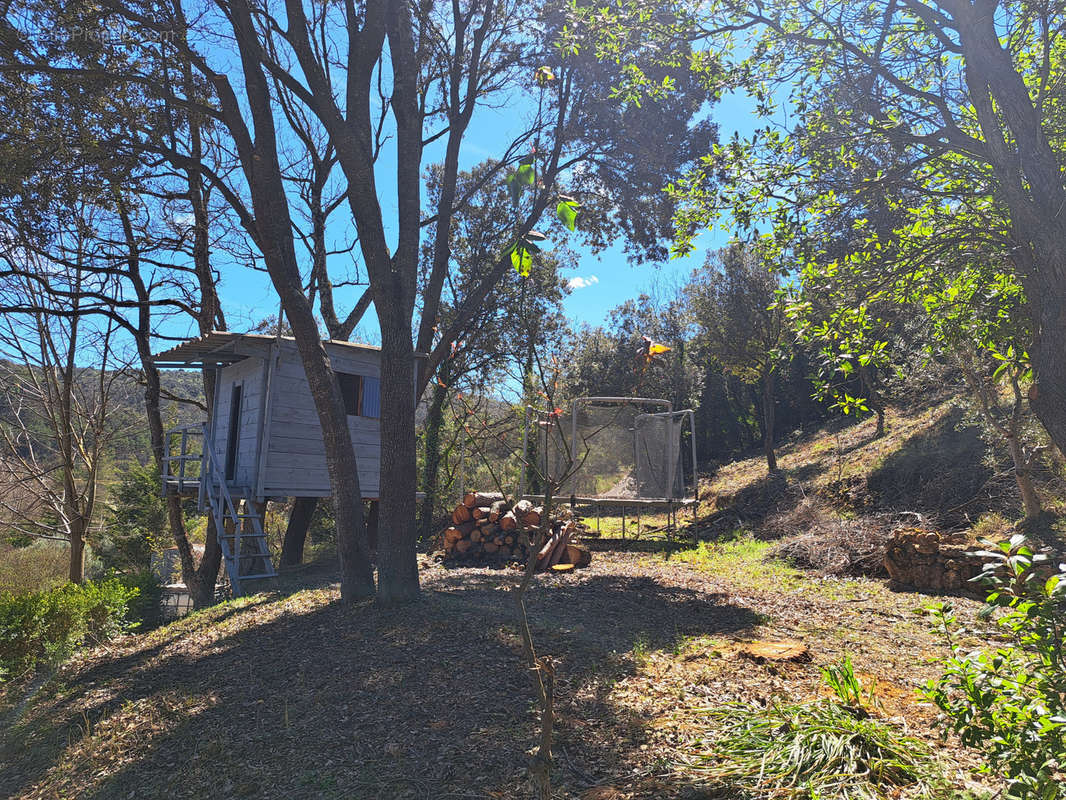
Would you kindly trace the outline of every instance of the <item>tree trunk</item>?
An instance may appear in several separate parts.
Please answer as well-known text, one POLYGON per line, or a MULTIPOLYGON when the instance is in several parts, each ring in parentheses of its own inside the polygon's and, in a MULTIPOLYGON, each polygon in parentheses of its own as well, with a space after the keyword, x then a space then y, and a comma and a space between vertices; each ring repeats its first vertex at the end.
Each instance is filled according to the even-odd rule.
POLYGON ((367 503, 368 507, 366 513, 366 522, 368 546, 372 555, 376 554, 378 550, 379 538, 380 509, 380 500, 372 500, 367 503))
POLYGON ((414 422, 415 402, 415 362, 409 322, 402 313, 389 313, 378 306, 382 336, 381 365, 382 416, 381 421, 381 517, 388 522, 380 532, 377 555, 378 575, 378 601, 383 605, 394 605, 415 600, 420 594, 415 545, 416 537, 414 510, 417 471, 414 422))
POLYGON ((205 546, 204 553, 196 570, 196 577, 193 586, 188 586, 193 603, 195 609, 210 607, 216 600, 216 588, 222 557, 222 553, 213 517, 208 514, 205 532, 205 546))
POLYGON ((869 406, 875 412, 877 419, 875 434, 875 438, 882 438, 885 433, 885 403, 880 393, 877 389, 869 367, 860 365, 859 370, 860 381, 869 406))
POLYGON ((774 372, 770 371, 763 376, 762 384, 763 447, 768 467, 769 473, 776 473, 778 468, 774 446, 775 405, 774 400, 774 372))
POLYGON ((988 13, 984 4, 954 3, 950 11, 959 23, 959 40, 963 49, 965 78, 976 117, 989 151, 988 159, 997 180, 997 194, 1010 211, 1011 233, 1015 243, 1012 254, 1029 303, 1035 336, 1030 352, 1036 381, 1030 393, 1030 405, 1058 448, 1066 453, 1066 300, 1066 222, 1061 215, 1066 199, 1059 160, 1044 128, 1042 113, 1034 105, 1025 83, 999 39, 995 14, 988 13), (1010 128, 1009 135, 1003 128, 1004 120, 1010 128))
MULTIPOLYGON (((1066 283, 1055 293, 1045 293, 1037 303, 1039 310, 1039 323, 1031 352, 1035 381, 1029 393, 1030 406, 1045 427, 1051 439, 1061 452, 1066 454, 1066 345, 1066 283)), ((1032 291, 1026 286, 1027 294, 1032 297, 1032 291)))
POLYGON ((302 563, 306 537, 318 503, 318 497, 296 497, 293 503, 284 537, 280 561, 280 566, 295 566, 302 563))
POLYGON ((438 494, 441 454, 440 436, 444 421, 443 406, 447 396, 447 389, 439 383, 434 383, 432 391, 432 398, 427 411, 427 416, 424 422, 424 464, 422 485, 424 494, 419 513, 419 531, 422 539, 427 540, 434 535, 434 518, 439 502, 438 494))
MULTIPOLYGON (((193 548, 188 538, 180 497, 168 493, 165 498, 169 527, 179 554, 182 576, 195 608, 199 609, 214 604, 215 586, 221 560, 221 550, 215 531, 214 521, 209 513, 206 532, 205 551, 199 566, 195 562, 193 548)), ((142 369, 146 380, 145 404, 149 425, 150 439, 157 469, 161 469, 165 448, 163 423, 160 408, 160 379, 158 370, 150 360, 147 341, 138 341, 138 348, 141 352, 142 369)), ((138 340, 142 338, 139 331, 138 340)))
POLYGON ((69 574, 69 580, 74 583, 82 583, 84 579, 85 539, 84 520, 76 514, 70 523, 69 574))
MULTIPOLYGON (((335 512, 342 601, 347 602, 374 596, 374 582, 369 559, 357 466, 341 394, 308 299, 303 292, 303 281, 295 250, 288 199, 280 165, 274 113, 269 86, 262 68, 263 54, 251 8, 246 0, 234 0, 230 6, 230 17, 243 68, 245 96, 255 135, 242 140, 247 148, 240 154, 246 172, 263 260, 290 324, 320 423, 335 512)), ((248 134, 242 111, 228 97, 223 105, 227 125, 241 137, 248 134)), ((383 395, 383 408, 389 408, 383 395)))
POLYGON ((1028 463, 1017 435, 1009 435, 1007 439, 1013 463, 1015 479, 1019 490, 1023 505, 1026 520, 1037 518, 1042 512, 1042 504, 1033 484, 1028 463))

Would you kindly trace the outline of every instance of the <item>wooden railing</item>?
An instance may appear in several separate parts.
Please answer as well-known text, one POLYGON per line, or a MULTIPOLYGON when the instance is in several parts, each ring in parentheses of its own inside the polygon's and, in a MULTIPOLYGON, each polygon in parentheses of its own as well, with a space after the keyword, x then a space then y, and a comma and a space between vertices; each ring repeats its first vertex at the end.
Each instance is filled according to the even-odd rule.
POLYGON ((187 490, 195 488, 200 494, 201 485, 203 450, 206 439, 206 423, 195 423, 175 427, 166 432, 164 439, 165 447, 162 463, 162 487, 164 494, 168 493, 186 494, 187 490), (174 440, 180 436, 180 443, 175 452, 173 446, 174 440), (199 446, 193 452, 189 446, 198 442, 199 446))
POLYGON ((163 491, 184 494, 195 485, 198 495, 198 507, 211 515, 234 595, 242 594, 242 581, 276 576, 267 546, 261 517, 247 496, 250 492, 237 493, 245 500, 243 510, 226 480, 224 473, 207 435, 207 424, 182 425, 169 431, 166 436, 167 450, 163 460, 163 491), (180 436, 180 447, 172 454, 171 443, 180 436), (190 452, 190 444, 198 440, 200 444, 198 452, 190 452), (249 564, 251 569, 243 570, 241 564, 249 564), (196 468, 188 467, 195 461, 196 468))

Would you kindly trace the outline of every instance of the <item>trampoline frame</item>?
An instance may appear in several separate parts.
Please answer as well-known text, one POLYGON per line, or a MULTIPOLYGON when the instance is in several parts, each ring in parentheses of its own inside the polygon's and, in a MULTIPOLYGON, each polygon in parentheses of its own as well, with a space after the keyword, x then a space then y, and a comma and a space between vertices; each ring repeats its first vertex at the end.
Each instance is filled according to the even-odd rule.
MULTIPOLYGON (((688 416, 690 428, 691 462, 693 474, 693 493, 692 497, 672 498, 630 498, 595 496, 562 495, 556 498, 568 501, 572 509, 576 504, 593 505, 596 511, 597 534, 600 530, 600 507, 622 507, 622 539, 625 539, 626 507, 632 506, 637 508, 637 536, 641 535, 641 508, 667 506, 668 520, 668 534, 677 530, 677 511, 691 506, 693 514, 693 540, 698 539, 698 472, 696 466, 695 418, 693 409, 683 409, 674 413, 671 401, 656 398, 599 396, 577 398, 573 401, 571 411, 571 438, 570 442, 571 458, 577 461, 577 423, 579 404, 617 404, 654 405, 665 407, 665 411, 652 413, 683 414, 688 416)), ((550 414, 527 404, 524 410, 522 442, 522 461, 524 465, 528 457, 528 438, 531 414, 550 414)), ((523 467, 520 477, 519 496, 530 501, 544 500, 544 495, 526 494, 525 489, 526 472, 523 467)))

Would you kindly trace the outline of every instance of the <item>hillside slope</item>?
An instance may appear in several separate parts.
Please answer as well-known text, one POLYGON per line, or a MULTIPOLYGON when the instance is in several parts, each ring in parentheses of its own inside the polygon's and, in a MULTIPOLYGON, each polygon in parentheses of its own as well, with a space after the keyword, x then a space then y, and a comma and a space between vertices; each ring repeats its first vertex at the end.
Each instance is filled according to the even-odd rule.
MULTIPOLYGON (((701 500, 712 505, 706 521, 713 528, 739 523, 756 530, 773 515, 794 508, 800 500, 816 501, 845 516, 868 514, 919 514, 929 525, 950 531, 971 527, 984 513, 995 512, 1010 520, 1022 514, 1006 448, 990 450, 978 427, 969 419, 957 399, 949 398, 930 408, 911 412, 892 409, 888 412, 886 436, 876 438, 873 418, 856 423, 844 418, 807 432, 794 432, 778 449, 781 476, 769 478, 763 458, 756 456, 723 465, 701 483, 701 500)), ((1062 513, 1066 487, 1061 476, 1047 470, 1036 477, 1046 506, 1053 513, 1062 513)))
MULTIPOLYGON (((24 798, 202 797, 207 786, 216 796, 259 798, 505 798, 529 796, 524 773, 536 725, 529 674, 522 664, 509 589, 516 579, 510 570, 448 568, 420 556, 424 600, 404 609, 340 606, 331 564, 311 565, 271 593, 229 602, 143 636, 130 636, 73 660, 29 697, 11 692, 0 707, 0 795, 24 798)), ((916 689, 935 675, 947 648, 919 613, 933 597, 889 590, 881 579, 818 575, 766 558, 771 543, 737 535, 738 528, 762 537, 803 534, 800 505, 815 496, 836 514, 888 514, 903 510, 968 515, 1000 496, 995 477, 956 475, 951 462, 971 452, 946 433, 954 412, 947 405, 924 415, 892 417, 889 436, 873 442, 867 423, 800 435, 780 449, 785 477, 767 481, 757 458, 721 467, 705 485, 704 533, 724 535, 697 547, 660 540, 621 544, 604 537, 588 570, 538 579, 529 601, 539 653, 556 663, 557 746, 554 778, 559 798, 690 798, 710 796, 681 764, 706 729, 700 709, 730 701, 805 700, 822 693, 820 669, 850 655, 864 684, 878 694, 881 715, 905 724, 938 754, 947 796, 965 796, 980 758, 953 740, 940 744, 933 711, 918 701, 916 689), (759 663, 742 655, 745 641, 799 639, 810 649, 810 660, 759 663), (957 503, 949 496, 959 484, 972 488, 957 503)), ((957 597, 955 606, 973 647, 985 641, 977 602, 957 597)))

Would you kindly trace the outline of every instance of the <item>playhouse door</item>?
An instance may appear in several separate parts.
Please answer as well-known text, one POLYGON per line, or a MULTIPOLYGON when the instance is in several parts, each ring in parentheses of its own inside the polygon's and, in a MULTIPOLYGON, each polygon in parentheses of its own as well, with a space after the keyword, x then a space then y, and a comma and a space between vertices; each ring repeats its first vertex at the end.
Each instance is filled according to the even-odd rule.
POLYGON ((232 386, 229 413, 229 423, 227 435, 225 466, 225 479, 228 483, 233 481, 236 473, 238 449, 239 442, 242 404, 243 384, 237 383, 232 386))

